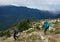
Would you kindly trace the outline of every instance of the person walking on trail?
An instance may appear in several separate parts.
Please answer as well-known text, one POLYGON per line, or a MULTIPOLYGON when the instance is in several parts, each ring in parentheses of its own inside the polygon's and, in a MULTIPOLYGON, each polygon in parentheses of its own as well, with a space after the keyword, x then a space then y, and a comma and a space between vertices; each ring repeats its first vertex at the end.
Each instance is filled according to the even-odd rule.
POLYGON ((48 21, 46 19, 43 26, 44 28, 44 34, 46 34, 46 32, 50 25, 48 21))
POLYGON ((14 34, 13 35, 14 39, 17 40, 18 36, 17 37, 18 31, 17 27, 16 29, 13 30, 14 34))

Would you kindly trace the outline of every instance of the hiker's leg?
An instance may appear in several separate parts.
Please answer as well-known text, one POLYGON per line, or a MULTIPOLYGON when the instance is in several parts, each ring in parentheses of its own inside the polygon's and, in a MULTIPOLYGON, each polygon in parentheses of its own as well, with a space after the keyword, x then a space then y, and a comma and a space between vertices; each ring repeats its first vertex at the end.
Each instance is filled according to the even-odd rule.
POLYGON ((17 34, 19 33, 16 33, 16 37, 18 38, 17 34))
POLYGON ((46 29, 44 29, 44 34, 46 34, 46 29))
POLYGON ((19 37, 17 36, 16 36, 17 38, 19 37))
POLYGON ((14 33, 14 38, 16 41, 16 33, 14 33))
POLYGON ((49 27, 49 26, 44 30, 44 34, 46 34, 46 32, 49 27))
MULTIPOLYGON (((47 29, 50 27, 48 25, 47 29)), ((48 30, 46 30, 46 31, 47 31, 48 30)))

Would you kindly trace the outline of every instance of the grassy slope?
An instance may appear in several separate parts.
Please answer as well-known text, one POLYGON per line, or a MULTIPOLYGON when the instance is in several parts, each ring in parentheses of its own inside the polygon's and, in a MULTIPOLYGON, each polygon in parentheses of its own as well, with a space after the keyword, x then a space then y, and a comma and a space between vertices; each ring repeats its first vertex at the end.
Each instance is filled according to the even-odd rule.
MULTIPOLYGON (((32 25, 33 27, 27 30, 20 33, 18 33, 19 39, 18 37, 18 41, 17 39, 16 42, 26 42, 24 41, 29 42, 49 42, 47 41, 52 42, 59 42, 60 40, 59 41, 60 37, 60 27, 59 29, 60 25, 60 20, 57 24, 56 21, 56 19, 52 20, 49 20, 50 24, 51 24, 50 27, 47 32, 47 35, 44 35, 43 33, 43 29, 39 30, 35 28, 36 24, 40 24, 38 25, 41 26, 43 25, 43 20, 37 21, 32 22, 32 25), (53 29, 52 30, 52 28, 53 28, 53 29)), ((13 38, 12 36, 8 38, 5 38, 5 36, 1 38, 0 37, 0 42, 15 42, 15 41, 13 38)))

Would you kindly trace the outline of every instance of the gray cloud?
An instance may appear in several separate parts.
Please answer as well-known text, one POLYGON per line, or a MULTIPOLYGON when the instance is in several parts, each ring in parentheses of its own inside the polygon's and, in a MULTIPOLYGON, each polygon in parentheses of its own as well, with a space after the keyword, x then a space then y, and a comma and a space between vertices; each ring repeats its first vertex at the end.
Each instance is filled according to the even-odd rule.
POLYGON ((59 7, 60 9, 60 0, 0 0, 0 5, 10 5, 21 6, 25 6, 33 8, 37 8, 43 10, 49 10, 53 11, 56 10, 60 10, 59 7))

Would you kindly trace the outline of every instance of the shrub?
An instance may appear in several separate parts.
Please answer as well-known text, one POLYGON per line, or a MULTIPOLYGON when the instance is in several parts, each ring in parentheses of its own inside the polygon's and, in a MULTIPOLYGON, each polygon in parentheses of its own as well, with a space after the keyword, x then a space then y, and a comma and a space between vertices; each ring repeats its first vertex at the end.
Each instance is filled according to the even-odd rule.
POLYGON ((6 31, 6 37, 10 37, 11 35, 10 31, 8 31, 10 30, 6 31))
POLYGON ((30 28, 29 22, 30 23, 29 19, 24 19, 26 20, 21 20, 18 24, 17 26, 20 32, 21 32, 30 28))
POLYGON ((4 34, 1 30, 0 35, 0 37, 4 36, 4 34))
POLYGON ((6 31, 1 31, 0 33, 0 37, 7 36, 5 37, 10 37, 11 35, 10 31, 8 30, 6 31))

